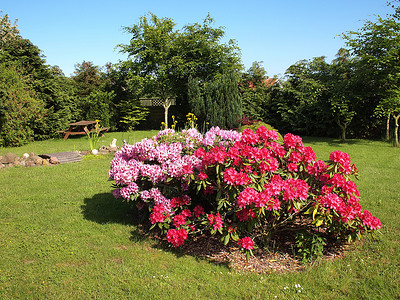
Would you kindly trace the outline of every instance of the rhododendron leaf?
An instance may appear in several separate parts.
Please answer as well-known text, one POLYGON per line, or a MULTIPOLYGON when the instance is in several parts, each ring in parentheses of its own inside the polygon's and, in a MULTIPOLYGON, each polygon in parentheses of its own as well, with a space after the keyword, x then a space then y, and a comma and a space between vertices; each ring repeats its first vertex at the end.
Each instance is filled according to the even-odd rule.
POLYGON ((234 233, 231 233, 231 236, 232 240, 237 241, 239 238, 238 234, 234 233))
POLYGON ((323 223, 324 219, 323 221, 323 218, 317 218, 315 224, 316 227, 320 227, 323 223))
POLYGON ((314 220, 315 220, 315 216, 318 210, 318 205, 315 205, 315 207, 312 215, 313 219, 314 220))

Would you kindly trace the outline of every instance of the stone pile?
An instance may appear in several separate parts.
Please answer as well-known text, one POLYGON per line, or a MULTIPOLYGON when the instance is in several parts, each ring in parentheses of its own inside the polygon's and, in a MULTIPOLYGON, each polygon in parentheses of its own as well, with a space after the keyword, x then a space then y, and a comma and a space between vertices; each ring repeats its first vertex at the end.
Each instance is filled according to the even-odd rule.
POLYGON ((2 168, 18 166, 25 167, 30 167, 46 165, 44 166, 60 164, 57 158, 55 157, 43 158, 31 152, 30 154, 26 153, 24 154, 20 157, 17 155, 13 153, 8 153, 3 156, 0 156, 0 169, 2 168))

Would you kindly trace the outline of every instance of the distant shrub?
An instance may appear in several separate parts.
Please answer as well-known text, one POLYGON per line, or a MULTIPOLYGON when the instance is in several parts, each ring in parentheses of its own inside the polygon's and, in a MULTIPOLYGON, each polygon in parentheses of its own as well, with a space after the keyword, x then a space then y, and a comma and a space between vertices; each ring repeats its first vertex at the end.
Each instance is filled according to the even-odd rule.
POLYGON ((255 133, 257 129, 263 126, 264 127, 268 130, 270 131, 272 130, 277 132, 278 134, 278 142, 283 143, 283 138, 279 131, 272 126, 261 121, 255 121, 247 125, 244 125, 239 128, 239 131, 242 132, 247 128, 251 129, 255 133))

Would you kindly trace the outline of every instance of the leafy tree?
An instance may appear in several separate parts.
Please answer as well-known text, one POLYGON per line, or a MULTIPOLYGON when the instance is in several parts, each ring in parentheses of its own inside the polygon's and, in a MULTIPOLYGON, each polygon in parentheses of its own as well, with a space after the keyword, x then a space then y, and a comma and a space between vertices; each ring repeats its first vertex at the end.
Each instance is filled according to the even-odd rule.
POLYGON ((0 146, 19 146, 34 140, 34 129, 36 124, 41 122, 44 116, 44 106, 43 102, 36 98, 34 92, 17 68, 11 65, 6 65, 4 62, 0 64, 0 146))
POLYGON ((37 119, 31 128, 33 130, 35 139, 43 139, 55 135, 57 130, 65 128, 63 127, 74 118, 75 110, 75 102, 74 89, 70 80, 65 77, 58 67, 51 67, 46 64, 44 58, 40 49, 27 39, 24 39, 20 34, 15 23, 12 25, 6 14, 0 18, 0 57, 2 62, 11 69, 16 69, 25 83, 32 92, 31 97, 44 104, 45 113, 43 117, 37 119))
POLYGON ((343 48, 340 48, 330 67, 330 78, 328 83, 329 85, 331 109, 335 120, 341 130, 341 139, 346 140, 346 131, 356 113, 353 107, 359 100, 356 89, 353 82, 356 80, 354 73, 354 64, 357 60, 350 57, 349 51, 343 48))
POLYGON ((260 120, 264 119, 265 115, 265 103, 269 101, 270 97, 270 91, 272 87, 267 85, 267 78, 266 73, 267 73, 262 65, 262 62, 253 62, 252 66, 244 73, 242 73, 240 84, 240 87, 243 105, 243 114, 247 117, 253 120, 260 120))
POLYGON ((392 97, 393 93, 400 84, 400 8, 393 3, 394 13, 385 18, 378 16, 375 21, 366 21, 360 30, 348 32, 343 35, 350 49, 351 55, 356 56, 359 60, 357 68, 358 77, 362 79, 362 85, 359 86, 359 91, 363 100, 365 109, 365 114, 364 123, 371 123, 367 116, 376 115, 374 116, 385 115, 387 119, 386 126, 386 137, 388 137, 389 122, 392 108, 396 103, 396 97, 392 97), (388 105, 388 101, 394 101, 394 105, 388 105))
POLYGON ((190 110, 187 99, 189 77, 196 78, 201 82, 212 80, 224 73, 237 72, 241 68, 238 50, 235 41, 230 41, 226 44, 220 43, 225 34, 223 28, 212 28, 213 19, 208 16, 201 25, 197 23, 185 26, 180 30, 176 30, 174 21, 169 18, 159 18, 153 14, 141 17, 137 25, 130 27, 124 27, 125 31, 133 36, 129 45, 119 45, 121 52, 128 54, 128 61, 122 62, 122 67, 129 75, 129 81, 134 83, 141 82, 143 95, 150 95, 162 98, 165 111, 165 123, 168 124, 168 110, 171 104, 171 98, 177 98, 177 105, 182 107, 181 111, 190 110))
POLYGON ((84 61, 80 64, 76 64, 73 79, 76 86, 77 102, 77 107, 79 114, 79 119, 89 120, 93 120, 97 119, 101 121, 102 126, 110 126, 110 123, 113 116, 113 109, 115 93, 111 90, 107 90, 106 83, 106 75, 101 71, 100 67, 95 65, 91 62, 84 61))

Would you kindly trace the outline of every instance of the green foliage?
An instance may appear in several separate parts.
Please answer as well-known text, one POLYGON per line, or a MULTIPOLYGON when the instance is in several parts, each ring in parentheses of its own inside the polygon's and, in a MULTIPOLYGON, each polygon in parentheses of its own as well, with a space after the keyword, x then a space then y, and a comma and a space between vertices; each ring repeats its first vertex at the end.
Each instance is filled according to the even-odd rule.
POLYGON ((296 239, 295 244, 297 251, 300 255, 303 262, 311 261, 323 255, 324 247, 326 244, 326 238, 316 233, 310 234, 305 231, 296 234, 296 239))
MULTIPOLYGON (((119 45, 121 52, 128 54, 129 59, 121 63, 121 70, 127 74, 129 88, 136 88, 134 84, 139 82, 139 97, 146 95, 158 97, 164 100, 164 107, 167 116, 169 105, 167 98, 176 97, 177 104, 181 106, 181 120, 188 110, 195 111, 188 106, 188 89, 187 85, 190 77, 202 82, 213 80, 216 76, 224 73, 237 72, 241 68, 238 48, 233 40, 223 45, 222 40, 225 34, 223 28, 212 28, 213 19, 208 16, 201 25, 197 23, 184 26, 181 30, 177 30, 175 22, 169 18, 158 18, 154 13, 147 16, 143 16, 136 25, 124 28, 126 32, 132 35, 132 39, 128 45, 119 45)), ((202 108, 200 107, 194 112, 200 116, 202 108)), ((166 117, 164 122, 168 124, 166 117)))
POLYGON ((129 130, 133 130, 141 121, 145 120, 149 113, 149 110, 145 107, 143 107, 137 100, 135 101, 123 101, 119 104, 120 112, 122 116, 120 122, 125 124, 125 125, 129 130))
MULTIPOLYGON (((396 299, 400 298, 399 281, 400 246, 398 237, 400 221, 396 212, 400 210, 398 198, 400 171, 399 150, 379 141, 353 140, 343 143, 336 139, 320 138, 307 138, 306 144, 311 145, 321 159, 327 159, 329 151, 338 147, 351 154, 362 175, 358 185, 364 197, 363 206, 374 209, 385 225, 382 233, 377 240, 368 237, 346 252, 345 256, 319 261, 298 271, 270 271, 265 274, 235 271, 233 265, 217 264, 207 257, 194 256, 182 251, 166 250, 158 240, 151 240, 141 234, 130 208, 113 198, 110 191, 110 183, 104 179, 112 157, 50 167, 26 168, 9 168, 0 170, 0 212, 2 220, 0 224, 0 264, 0 296, 5 299, 32 298, 114 298, 124 299, 130 295, 134 298, 196 298, 200 299, 225 298, 284 299, 368 299, 372 297, 383 299, 396 299), (295 293, 295 284, 303 286, 301 293, 295 293), (52 182, 51 186, 43 183, 52 182)), ((85 136, 66 140, 55 139, 32 143, 19 148, 0 148, 1 155, 11 151, 40 153, 57 152, 88 146, 85 136)), ((144 136, 135 131, 130 133, 112 133, 121 143, 123 138, 140 141, 144 136)), ((271 257, 268 263, 272 265, 284 264, 278 255, 271 257)), ((106 146, 111 142, 112 134, 107 134, 106 146)), ((147 138, 157 133, 148 132, 147 138)))
POLYGON ((192 110, 199 119, 199 124, 206 123, 212 126, 218 126, 222 128, 236 128, 238 125, 238 120, 242 115, 242 104, 241 97, 238 90, 238 80, 234 73, 230 73, 217 77, 213 81, 205 82, 201 87, 199 79, 190 80, 189 87, 189 102, 192 110))
POLYGON ((35 93, 26 82, 22 75, 18 71, 15 67, 1 63, 0 66, 0 146, 19 146, 34 140, 34 129, 37 124, 40 124, 45 112, 43 102, 35 98, 35 93))

